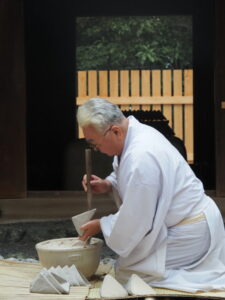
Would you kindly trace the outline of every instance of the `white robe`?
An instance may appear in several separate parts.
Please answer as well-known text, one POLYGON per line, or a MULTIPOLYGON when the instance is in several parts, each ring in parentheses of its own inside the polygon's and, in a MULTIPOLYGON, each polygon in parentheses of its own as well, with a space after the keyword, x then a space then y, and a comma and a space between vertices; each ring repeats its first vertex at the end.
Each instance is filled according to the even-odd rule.
POLYGON ((120 208, 116 214, 100 218, 101 228, 107 245, 119 255, 116 265, 116 277, 124 284, 132 273, 136 273, 152 286, 178 289, 193 292, 200 290, 225 289, 225 236, 223 220, 219 211, 213 200, 205 195, 202 183, 195 175, 187 163, 180 154, 163 135, 153 128, 140 123, 133 117, 129 117, 129 125, 124 147, 119 163, 115 155, 113 165, 114 171, 107 178, 118 192, 122 202, 120 208), (205 214, 205 221, 180 226, 176 225, 183 220, 195 216, 201 213, 205 214), (182 264, 176 263, 176 254, 184 253, 185 259, 182 264), (195 262, 191 261, 192 254, 196 256, 196 247, 199 248, 200 257, 195 262), (179 246, 183 247, 179 253, 179 246))

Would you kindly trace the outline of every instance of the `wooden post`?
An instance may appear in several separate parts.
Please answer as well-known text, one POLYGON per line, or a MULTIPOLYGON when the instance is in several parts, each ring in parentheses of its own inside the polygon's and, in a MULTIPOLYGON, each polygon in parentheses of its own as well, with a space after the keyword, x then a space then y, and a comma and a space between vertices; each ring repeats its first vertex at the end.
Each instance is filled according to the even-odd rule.
MULTIPOLYGON (((163 96, 171 96, 172 94, 172 89, 171 72, 172 74, 171 70, 163 70, 162 79, 163 77, 163 96)), ((168 104, 163 106, 163 113, 165 117, 169 120, 169 125, 172 129, 172 105, 170 104, 168 104)))
MULTIPOLYGON (((139 70, 131 70, 131 97, 135 96, 140 97, 140 83, 139 70)), ((132 110, 138 110, 140 109, 140 105, 137 104, 139 103, 132 103, 132 110)))
POLYGON ((223 109, 223 102, 225 102, 225 84, 224 86, 225 78, 225 59, 224 55, 225 51, 225 21, 224 17, 225 11, 225 3, 223 0, 215 1, 215 8, 216 14, 215 18, 216 22, 215 31, 216 29, 215 36, 216 36, 215 43, 215 81, 215 93, 214 97, 215 111, 215 125, 216 147, 216 196, 225 196, 225 109, 223 109))
MULTIPOLYGON (((175 135, 182 139, 183 139, 183 131, 182 112, 182 105, 180 104, 175 104, 174 107, 174 129, 175 135)), ((180 70, 174 70, 174 78, 173 82, 174 90, 174 96, 178 96, 182 97, 182 71, 180 70)))
POLYGON ((25 75, 24 52, 24 31, 23 8, 23 0, 2 0, 0 3, 0 77, 0 198, 16 198, 25 197, 27 188, 26 185, 26 98, 25 75))

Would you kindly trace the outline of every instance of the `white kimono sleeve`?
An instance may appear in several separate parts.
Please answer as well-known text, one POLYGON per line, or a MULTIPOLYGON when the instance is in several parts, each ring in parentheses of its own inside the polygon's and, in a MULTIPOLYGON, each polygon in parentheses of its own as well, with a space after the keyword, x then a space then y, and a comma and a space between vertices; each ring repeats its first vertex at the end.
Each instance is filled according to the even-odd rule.
POLYGON ((117 181, 115 172, 112 172, 110 175, 105 178, 107 180, 111 182, 112 186, 116 189, 117 189, 117 181))
POLYGON ((135 160, 136 163, 132 165, 129 160, 127 164, 128 171, 122 177, 123 203, 113 222, 112 221, 112 216, 113 215, 101 218, 101 226, 107 245, 120 256, 127 257, 146 235, 152 231, 154 223, 154 219, 157 209, 157 203, 160 191, 160 171, 153 158, 147 157, 147 162, 143 157, 135 160))
POLYGON ((115 156, 113 162, 113 170, 114 170, 110 175, 105 178, 105 179, 110 181, 113 187, 117 190, 117 173, 116 175, 118 168, 118 160, 117 156, 115 156))

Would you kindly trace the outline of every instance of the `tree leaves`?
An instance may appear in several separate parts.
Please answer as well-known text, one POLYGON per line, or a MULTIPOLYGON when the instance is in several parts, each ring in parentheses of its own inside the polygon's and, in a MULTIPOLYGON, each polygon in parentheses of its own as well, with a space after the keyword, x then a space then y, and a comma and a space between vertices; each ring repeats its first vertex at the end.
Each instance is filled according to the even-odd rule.
POLYGON ((192 21, 191 16, 145 16, 141 17, 127 16, 122 17, 78 17, 76 21, 76 42, 77 46, 76 51, 76 67, 78 70, 99 69, 115 69, 176 68, 192 68, 192 21))

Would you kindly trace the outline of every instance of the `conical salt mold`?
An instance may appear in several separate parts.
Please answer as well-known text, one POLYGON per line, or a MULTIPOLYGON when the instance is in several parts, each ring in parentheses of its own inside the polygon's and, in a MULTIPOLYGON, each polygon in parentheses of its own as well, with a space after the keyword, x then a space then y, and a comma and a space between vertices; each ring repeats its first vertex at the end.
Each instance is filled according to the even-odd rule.
POLYGON ((30 287, 30 292, 33 293, 37 293, 54 294, 61 294, 61 292, 47 279, 43 273, 39 273, 35 279, 31 282, 30 287))
POLYGON ((76 281, 76 284, 73 285, 85 286, 89 286, 91 285, 90 283, 82 273, 78 271, 75 265, 73 265, 69 267, 70 271, 70 272, 73 277, 74 281, 76 281))
POLYGON ((40 274, 42 274, 48 282, 49 282, 62 294, 68 294, 70 289, 70 284, 62 277, 56 273, 54 272, 50 272, 46 269, 45 268, 41 270, 40 274))
POLYGON ((100 293, 101 297, 106 298, 117 298, 129 296, 126 290, 124 288, 115 278, 108 274, 104 277, 104 279, 100 289, 100 293))
POLYGON ((152 289, 150 285, 149 285, 141 278, 136 274, 132 274, 128 281, 126 285, 126 289, 130 295, 135 295, 139 296, 144 295, 155 295, 155 291, 152 289))
POLYGON ((70 286, 88 286, 92 285, 90 283, 82 273, 78 271, 75 265, 67 266, 67 265, 63 267, 59 266, 55 267, 51 267, 51 268, 47 270, 52 274, 55 274, 59 276, 70 284, 70 286))

